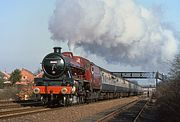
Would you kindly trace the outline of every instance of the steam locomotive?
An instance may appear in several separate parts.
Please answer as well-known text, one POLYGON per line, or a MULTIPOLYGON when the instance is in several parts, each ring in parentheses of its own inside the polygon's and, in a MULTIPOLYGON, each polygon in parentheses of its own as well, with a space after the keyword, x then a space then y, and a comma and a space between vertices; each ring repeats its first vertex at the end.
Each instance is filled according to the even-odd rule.
POLYGON ((54 47, 54 52, 49 54, 45 56, 42 62, 42 69, 44 74, 42 78, 35 78, 35 86, 33 86, 33 91, 36 96, 40 100, 45 104, 54 103, 64 105, 69 105, 75 103, 81 103, 94 101, 102 99, 106 99, 123 97, 128 96, 142 94, 142 87, 136 83, 131 82, 115 75, 111 73, 111 72, 100 67, 91 62, 87 59, 79 56, 74 56, 72 52, 65 52, 61 53, 61 47, 54 47))

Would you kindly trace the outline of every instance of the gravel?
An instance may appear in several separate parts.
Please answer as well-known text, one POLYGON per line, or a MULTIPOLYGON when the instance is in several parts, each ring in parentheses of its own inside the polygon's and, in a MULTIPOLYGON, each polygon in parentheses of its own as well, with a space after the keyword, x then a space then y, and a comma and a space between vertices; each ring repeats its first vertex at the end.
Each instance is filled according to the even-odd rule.
POLYGON ((76 122, 80 121, 84 118, 90 116, 92 116, 103 111, 105 111, 113 107, 123 105, 136 99, 138 99, 138 97, 131 97, 129 98, 124 98, 111 100, 107 101, 103 101, 95 103, 81 105, 77 106, 79 105, 69 107, 65 107, 50 111, 46 112, 42 112, 40 113, 27 115, 19 117, 4 120, 0 120, 0 122, 2 121, 3 122, 43 122, 76 122))

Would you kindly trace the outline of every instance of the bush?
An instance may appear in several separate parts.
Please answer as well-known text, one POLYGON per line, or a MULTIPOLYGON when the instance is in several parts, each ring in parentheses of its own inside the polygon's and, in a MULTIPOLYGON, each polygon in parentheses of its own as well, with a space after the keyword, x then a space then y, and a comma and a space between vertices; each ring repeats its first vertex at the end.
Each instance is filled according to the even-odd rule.
POLYGON ((4 80, 0 78, 0 89, 4 88, 3 87, 3 84, 4 80))
POLYGON ((13 87, 9 87, 11 88, 0 89, 0 100, 8 100, 13 99, 13 100, 17 99, 17 96, 16 95, 18 92, 17 88, 13 87))
POLYGON ((13 82, 11 83, 14 84, 19 81, 21 80, 22 74, 21 76, 21 71, 19 69, 15 69, 11 74, 10 78, 8 79, 13 82))

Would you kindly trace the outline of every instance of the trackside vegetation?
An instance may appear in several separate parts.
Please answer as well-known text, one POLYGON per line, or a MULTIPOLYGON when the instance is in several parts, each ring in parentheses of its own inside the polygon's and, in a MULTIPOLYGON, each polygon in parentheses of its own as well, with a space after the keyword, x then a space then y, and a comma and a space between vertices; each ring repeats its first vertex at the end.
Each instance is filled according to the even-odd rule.
POLYGON ((159 107, 159 114, 160 118, 162 121, 171 122, 179 122, 180 120, 180 54, 175 57, 173 62, 172 63, 171 69, 169 73, 169 77, 168 80, 165 81, 158 84, 157 91, 157 104, 159 107))

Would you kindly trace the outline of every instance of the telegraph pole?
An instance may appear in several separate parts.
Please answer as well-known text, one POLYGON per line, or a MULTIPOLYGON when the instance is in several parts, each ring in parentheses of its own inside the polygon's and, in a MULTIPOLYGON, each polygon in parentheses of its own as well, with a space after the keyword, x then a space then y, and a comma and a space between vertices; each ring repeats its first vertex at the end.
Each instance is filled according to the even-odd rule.
POLYGON ((158 70, 156 73, 155 80, 155 88, 157 88, 158 76, 159 72, 158 74, 158 70))

